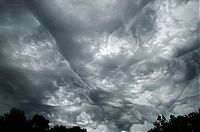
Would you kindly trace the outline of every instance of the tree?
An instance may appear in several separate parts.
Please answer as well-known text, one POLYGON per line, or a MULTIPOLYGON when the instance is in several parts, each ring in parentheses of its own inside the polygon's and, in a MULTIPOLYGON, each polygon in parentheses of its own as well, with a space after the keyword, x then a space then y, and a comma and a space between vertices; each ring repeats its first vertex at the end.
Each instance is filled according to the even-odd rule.
POLYGON ((36 114, 31 118, 27 119, 27 118, 24 112, 18 109, 14 108, 12 109, 11 109, 9 113, 3 114, 5 115, 0 116, 0 132, 87 132, 87 130, 85 129, 83 129, 78 126, 73 127, 71 128, 67 128, 64 126, 59 126, 57 125, 52 128, 49 128, 49 125, 50 121, 46 119, 41 115, 36 114))
POLYGON ((50 121, 46 119, 42 116, 37 114, 35 114, 32 118, 31 122, 32 128, 39 130, 46 130, 50 127, 49 126, 50 121))
POLYGON ((78 126, 75 126, 71 128, 68 128, 67 132, 87 132, 87 130, 85 129, 83 129, 78 126))
POLYGON ((26 129, 26 117, 24 112, 14 108, 12 108, 9 113, 3 114, 5 115, 0 116, 0 126, 2 130, 17 131, 21 131, 25 129, 26 129))
POLYGON ((152 124, 154 124, 154 128, 151 129, 147 132, 200 132, 200 108, 198 112, 193 112, 187 115, 181 116, 180 115, 176 117, 173 115, 171 115, 169 120, 168 122, 164 116, 165 115, 158 115, 158 116, 157 120, 152 124))
POLYGON ((66 132, 67 130, 67 128, 66 127, 61 125, 62 126, 55 125, 57 126, 55 126, 49 130, 51 131, 49 132, 66 132))
POLYGON ((60 125, 62 126, 55 125, 57 126, 54 126, 51 130, 50 128, 50 132, 87 132, 87 130, 79 127, 80 126, 75 126, 71 128, 65 128, 67 127, 60 125))

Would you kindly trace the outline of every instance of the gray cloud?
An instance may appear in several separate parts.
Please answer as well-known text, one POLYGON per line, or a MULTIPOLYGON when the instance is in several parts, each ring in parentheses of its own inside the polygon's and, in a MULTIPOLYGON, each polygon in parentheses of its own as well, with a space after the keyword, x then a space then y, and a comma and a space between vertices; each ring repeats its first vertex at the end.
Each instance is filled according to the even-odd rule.
POLYGON ((79 0, 43 0, 39 1, 35 0, 30 1, 18 0, 2 0, 0 3, 0 74, 0 112, 3 113, 11 107, 18 107, 23 109, 30 113, 38 112, 44 114, 51 119, 54 123, 69 125, 80 125, 85 127, 90 131, 96 131, 115 132, 124 130, 129 131, 146 131, 159 113, 168 116, 171 114, 185 114, 196 110, 199 106, 199 72, 200 64, 198 58, 200 58, 198 33, 199 29, 198 25, 199 21, 197 1, 193 0, 187 1, 176 0, 172 1, 168 0, 163 1, 155 0, 148 1, 144 0, 136 1, 128 0, 124 1, 114 0, 94 0, 81 1, 79 0))

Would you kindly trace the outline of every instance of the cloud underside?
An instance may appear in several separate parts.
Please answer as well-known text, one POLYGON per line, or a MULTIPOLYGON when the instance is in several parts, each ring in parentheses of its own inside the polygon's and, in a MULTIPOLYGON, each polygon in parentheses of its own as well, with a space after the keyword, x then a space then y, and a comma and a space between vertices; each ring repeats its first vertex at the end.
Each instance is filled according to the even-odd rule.
POLYGON ((167 0, 163 1, 157 0, 128 0, 124 1, 116 0, 87 0, 83 1, 79 0, 43 0, 39 1, 35 0, 31 1, 15 0, 1 0, 0 5, 0 102, 1 114, 12 107, 18 107, 24 109, 30 113, 39 112, 44 114, 58 124, 62 123, 69 126, 74 125, 79 125, 85 127, 90 131, 96 131, 115 132, 124 130, 127 131, 144 131, 148 129, 159 113, 168 116, 171 114, 185 114, 197 110, 199 106, 200 91, 199 82, 200 57, 199 42, 199 30, 198 1, 194 0, 167 0))

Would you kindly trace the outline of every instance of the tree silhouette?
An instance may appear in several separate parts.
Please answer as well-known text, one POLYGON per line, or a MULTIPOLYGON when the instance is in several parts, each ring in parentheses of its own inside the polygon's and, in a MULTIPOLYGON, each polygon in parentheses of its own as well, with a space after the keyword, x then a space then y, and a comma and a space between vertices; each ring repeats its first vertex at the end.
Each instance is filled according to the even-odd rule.
POLYGON ((87 132, 87 130, 85 129, 83 129, 78 126, 77 126, 70 128, 65 128, 67 127, 60 125, 62 126, 57 126, 59 125, 55 126, 49 131, 52 132, 81 132, 79 131, 83 132, 87 132))
POLYGON ((57 131, 62 132, 66 132, 67 128, 66 127, 61 125, 62 126, 55 125, 57 126, 54 126, 51 130, 51 132, 59 132, 57 131))
MULTIPOLYGON (((49 125, 50 121, 44 118, 43 116, 36 114, 31 118, 27 119, 27 118, 24 112, 15 108, 12 108, 9 113, 5 113, 4 115, 0 116, 0 132, 87 132, 87 130, 79 127, 80 126, 75 126, 71 128, 67 128, 66 126, 61 125, 59 126, 57 125, 49 129, 49 125)), ((198 112, 193 112, 187 115, 181 116, 177 116, 171 115, 169 120, 166 119, 164 115, 158 115, 157 120, 153 123, 155 127, 151 129, 147 132, 200 132, 200 108, 198 112)))
POLYGON ((26 129, 26 117, 24 112, 14 108, 12 109, 11 109, 9 113, 7 113, 2 116, 0 116, 0 126, 1 130, 6 131, 6 130, 11 131, 21 131, 25 129, 26 129))
POLYGON ((79 127, 80 126, 75 126, 71 128, 67 128, 64 126, 59 126, 57 125, 51 128, 49 128, 49 123, 51 122, 43 117, 43 116, 36 114, 30 119, 30 117, 28 120, 24 112, 15 108, 12 108, 9 113, 3 114, 5 115, 0 116, 0 132, 87 132, 87 130, 79 127))
POLYGON ((32 118, 31 123, 32 127, 38 129, 45 130, 49 128, 49 125, 47 125, 51 122, 50 121, 46 119, 42 116, 37 114, 35 114, 32 118))
POLYGON ((187 115, 181 116, 180 115, 176 117, 173 115, 171 115, 169 120, 168 122, 164 116, 165 115, 158 115, 158 116, 157 120, 152 124, 154 124, 154 128, 151 129, 147 132, 200 132, 200 108, 198 112, 193 112, 187 115))

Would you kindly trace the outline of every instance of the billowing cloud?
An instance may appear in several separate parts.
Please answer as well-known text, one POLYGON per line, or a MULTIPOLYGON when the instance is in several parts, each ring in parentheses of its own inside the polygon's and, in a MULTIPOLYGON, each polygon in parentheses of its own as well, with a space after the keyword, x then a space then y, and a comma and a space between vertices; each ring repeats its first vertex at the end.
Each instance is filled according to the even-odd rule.
POLYGON ((198 58, 200 57, 199 42, 199 29, 198 0, 166 0, 162 1, 158 0, 127 0, 123 1, 119 0, 87 0, 83 1, 79 0, 34 0, 30 1, 22 0, 0 0, 0 7, 0 100, 1 114, 12 107, 18 107, 23 109, 30 113, 38 112, 43 114, 50 118, 54 123, 63 124, 68 126, 79 125, 88 129, 88 131, 97 132, 102 131, 106 132, 131 131, 147 131, 159 113, 168 116, 171 114, 185 114, 197 110, 199 106, 199 75, 200 63, 198 58))

